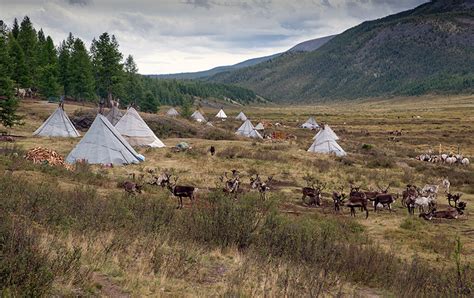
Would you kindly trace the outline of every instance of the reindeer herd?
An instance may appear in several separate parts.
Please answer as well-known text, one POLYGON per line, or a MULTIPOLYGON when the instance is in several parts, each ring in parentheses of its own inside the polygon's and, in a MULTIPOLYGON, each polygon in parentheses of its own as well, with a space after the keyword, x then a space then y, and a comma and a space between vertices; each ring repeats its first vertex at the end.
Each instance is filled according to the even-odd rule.
MULTIPOLYGON (((335 213, 341 213, 343 207, 350 208, 350 216, 356 216, 356 211, 359 210, 365 213, 365 218, 369 217, 369 206, 373 207, 374 212, 385 208, 392 212, 392 206, 399 198, 403 207, 407 209, 409 215, 414 215, 416 209, 419 213, 419 217, 429 220, 435 218, 456 219, 463 214, 467 204, 460 200, 462 193, 450 193, 450 183, 447 177, 441 181, 449 206, 447 210, 437 210, 437 200, 440 186, 427 184, 422 189, 412 184, 407 185, 401 194, 389 192, 391 184, 386 187, 381 187, 376 183, 378 190, 363 191, 360 186, 350 184, 349 193, 344 193, 344 186, 340 187, 337 191, 333 191, 331 196, 335 213)), ((178 178, 167 172, 165 172, 158 176, 152 173, 152 180, 148 184, 162 187, 168 189, 172 196, 178 199, 178 209, 183 208, 183 198, 189 198, 193 205, 198 187, 177 184, 178 178)), ((222 192, 237 200, 239 195, 244 192, 240 175, 237 170, 232 170, 230 174, 226 172, 219 177, 217 190, 222 192)), ((324 196, 329 194, 322 193, 327 184, 316 181, 307 182, 307 186, 301 188, 303 207, 322 207, 324 196)), ((265 181, 258 173, 249 177, 249 189, 257 191, 261 200, 266 200, 274 176, 268 176, 265 181)), ((126 180, 122 185, 125 191, 131 194, 141 193, 143 185, 126 180)))
POLYGON ((418 156, 417 155, 416 159, 422 161, 434 163, 442 163, 450 165, 454 165, 457 164, 465 166, 469 166, 470 162, 470 160, 462 155, 460 154, 442 154, 438 155, 432 154, 422 154, 418 156))

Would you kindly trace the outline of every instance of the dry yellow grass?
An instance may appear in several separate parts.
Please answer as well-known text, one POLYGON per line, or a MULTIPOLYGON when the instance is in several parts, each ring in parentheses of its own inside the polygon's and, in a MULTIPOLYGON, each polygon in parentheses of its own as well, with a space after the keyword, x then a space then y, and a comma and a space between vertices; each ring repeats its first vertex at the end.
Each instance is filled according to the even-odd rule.
MULTIPOLYGON (((439 178, 447 174, 454 183, 450 190, 464 192, 462 199, 468 203, 467 214, 458 220, 433 222, 423 225, 422 230, 413 230, 401 228, 408 216, 398 201, 394 212, 382 211, 376 214, 372 211, 366 221, 359 212, 356 220, 366 227, 368 235, 384 248, 403 258, 411 258, 415 253, 426 260, 435 261, 440 266, 452 264, 450 243, 458 234, 464 244, 464 256, 467 261, 474 262, 474 219, 470 216, 474 200, 474 181, 465 179, 472 179, 472 164, 468 169, 457 166, 433 165, 413 160, 411 155, 432 150, 437 153, 440 143, 443 151, 457 152, 457 148, 474 163, 474 96, 454 96, 450 97, 429 96, 420 98, 398 98, 322 104, 310 106, 261 106, 237 108, 225 110, 230 119, 226 122, 214 121, 213 117, 217 111, 204 109, 207 115, 217 127, 237 129, 241 122, 232 120, 241 109, 255 124, 261 120, 283 123, 282 127, 277 129, 299 136, 295 144, 259 142, 246 139, 215 141, 191 138, 184 139, 170 138, 161 140, 169 147, 162 149, 137 149, 147 158, 143 164, 109 169, 94 168, 116 181, 126 179, 131 172, 144 172, 145 168, 167 169, 179 176, 179 182, 196 186, 203 190, 216 187, 219 175, 236 168, 242 173, 244 184, 248 185, 249 174, 257 172, 264 176, 273 175, 275 180, 272 195, 282 194, 283 198, 280 208, 281 212, 292 211, 291 216, 296 216, 301 213, 318 213, 326 216, 349 216, 347 209, 340 215, 333 214, 330 197, 326 196, 323 208, 308 208, 301 205, 300 187, 305 186, 303 176, 310 174, 327 183, 327 194, 341 185, 345 185, 347 193, 350 181, 367 188, 392 183, 392 192, 401 192, 405 184, 414 183, 421 186, 428 183, 439 183, 439 178), (314 132, 297 128, 310 116, 315 116, 318 121, 328 123, 341 138, 340 144, 349 154, 348 158, 341 161, 329 156, 307 153, 314 132), (187 141, 193 148, 190 152, 174 153, 169 148, 181 141, 187 141), (398 142, 388 141, 388 131, 402 129, 403 133, 398 142), (211 157, 206 151, 212 145, 216 147, 218 155, 211 157), (361 148, 363 144, 372 144, 374 148, 365 151, 361 148), (361 132, 368 131, 370 135, 361 132)), ((237 251, 204 253, 198 257, 202 264, 214 264, 189 280, 172 279, 165 273, 161 274, 159 280, 147 273, 146 262, 141 263, 141 258, 149 259, 142 247, 147 239, 141 239, 120 256, 114 257, 97 270, 120 285, 127 292, 137 295, 171 295, 202 296, 222 294, 226 289, 226 277, 218 276, 211 282, 201 282, 198 276, 210 274, 216 264, 223 263, 229 271, 238 270, 242 262, 237 251), (133 260, 122 260, 131 255, 135 256, 133 260)), ((53 149, 65 157, 79 139, 36 138, 30 135, 55 108, 55 104, 29 101, 22 103, 21 111, 26 117, 24 126, 18 126, 11 130, 11 134, 25 136, 16 142, 25 149, 41 146, 53 149)), ((92 256, 103 250, 103 242, 84 247, 87 256, 92 256)), ((119 191, 114 183, 98 187, 100 193, 119 191)), ((40 181, 44 178, 37 173, 22 172, 33 180, 40 181)), ((65 109, 68 114, 85 107, 67 104, 65 109)), ((71 188, 81 182, 64 180, 61 186, 71 188)), ((447 203, 442 193, 438 200, 440 209, 446 208, 447 203)), ((68 241, 78 244, 88 242, 71 237, 68 241)), ((164 242, 163 249, 171 249, 164 242)), ((108 239, 106 235, 98 238, 108 239)))

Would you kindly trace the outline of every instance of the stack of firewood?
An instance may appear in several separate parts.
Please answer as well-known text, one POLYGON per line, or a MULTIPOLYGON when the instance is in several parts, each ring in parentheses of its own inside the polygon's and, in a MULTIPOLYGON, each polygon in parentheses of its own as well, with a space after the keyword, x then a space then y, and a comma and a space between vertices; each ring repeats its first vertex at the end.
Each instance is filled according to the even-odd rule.
POLYGON ((65 162, 63 157, 56 152, 52 150, 45 148, 41 147, 37 147, 28 151, 25 156, 26 159, 34 162, 32 163, 38 164, 42 163, 47 164, 54 166, 61 166, 69 170, 73 169, 70 165, 65 162))

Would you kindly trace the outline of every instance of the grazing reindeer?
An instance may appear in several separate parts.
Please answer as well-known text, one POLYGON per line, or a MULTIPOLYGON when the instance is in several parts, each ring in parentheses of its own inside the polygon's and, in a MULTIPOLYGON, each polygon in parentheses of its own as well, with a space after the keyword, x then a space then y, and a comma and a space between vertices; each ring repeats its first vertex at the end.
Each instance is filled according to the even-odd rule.
POLYGON ((212 157, 213 156, 214 156, 216 152, 216 150, 214 146, 211 146, 209 150, 209 151, 212 157))
POLYGON ((449 206, 453 207, 457 207, 458 203, 459 200, 462 195, 461 193, 454 194, 448 193, 447 194, 447 198, 449 206), (451 201, 454 201, 454 206, 452 206, 451 201))
POLYGON ((340 212, 340 207, 343 206, 344 202, 345 198, 346 200, 346 196, 343 192, 343 187, 341 187, 341 191, 339 192, 334 191, 332 196, 334 203, 334 208, 336 212, 340 212))
POLYGON ((138 193, 142 193, 142 188, 143 186, 133 182, 129 181, 124 181, 126 182, 123 182, 122 186, 127 193, 132 194, 134 195, 138 193))
POLYGON ((224 193, 233 194, 235 194, 234 195, 236 199, 239 189, 240 183, 240 179, 236 170, 232 170, 233 174, 233 178, 228 178, 227 173, 225 171, 224 176, 220 176, 220 181, 225 184, 223 189, 224 193), (225 178, 227 180, 224 182, 225 178))
POLYGON ((398 193, 396 198, 394 195, 388 193, 389 187, 390 189, 391 184, 390 184, 384 189, 377 185, 379 187, 380 191, 375 197, 373 201, 374 207, 374 211, 377 211, 377 207, 380 203, 383 206, 388 206, 389 211, 392 212, 391 206, 396 200, 398 197, 398 193))
POLYGON ((368 218, 367 199, 365 193, 360 191, 360 187, 356 187, 351 185, 351 191, 349 195, 349 201, 345 205, 351 209, 351 216, 356 216, 355 213, 355 208, 358 207, 362 208, 366 213, 366 219, 368 218))
POLYGON ((303 187, 302 190, 303 195, 302 198, 303 204, 311 206, 317 205, 318 206, 322 205, 321 204, 322 196, 322 192, 326 185, 327 184, 319 184, 315 186, 315 183, 313 182, 307 187, 303 187), (310 198, 310 200, 307 204, 305 201, 306 196, 310 198))
POLYGON ((409 203, 417 197, 418 197, 420 193, 418 189, 415 185, 408 184, 406 187, 406 191, 405 189, 402 193, 402 200, 401 202, 404 207, 409 207, 408 204, 409 203))
POLYGON ((256 178, 250 177, 250 184, 252 189, 256 189, 258 190, 260 194, 260 198, 264 200, 266 199, 266 192, 270 190, 269 184, 272 180, 274 178, 271 176, 268 177, 266 182, 263 182, 259 176, 260 175, 256 174, 256 178))
POLYGON ((167 188, 173 195, 179 199, 179 203, 177 209, 182 209, 183 207, 183 197, 188 197, 191 201, 192 204, 195 198, 194 194, 198 189, 194 187, 190 186, 185 186, 177 185, 177 182, 178 178, 175 178, 174 184, 173 182, 172 184, 170 180, 171 176, 172 175, 166 174, 166 178, 165 182, 164 182, 167 188))

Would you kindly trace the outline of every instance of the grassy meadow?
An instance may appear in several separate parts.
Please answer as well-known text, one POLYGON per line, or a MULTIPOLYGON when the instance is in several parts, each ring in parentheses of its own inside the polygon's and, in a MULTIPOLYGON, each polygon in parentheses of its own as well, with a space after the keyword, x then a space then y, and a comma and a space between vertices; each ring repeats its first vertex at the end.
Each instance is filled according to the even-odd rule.
MULTIPOLYGON (((218 110, 204 108, 205 116, 213 122, 215 129, 179 118, 174 119, 163 116, 168 107, 163 107, 158 115, 143 115, 168 148, 158 149, 137 148, 147 158, 143 164, 109 168, 83 165, 70 172, 65 169, 33 164, 21 158, 25 151, 37 146, 53 149, 65 157, 77 143, 78 139, 39 138, 30 136, 57 106, 41 101, 25 100, 20 107, 25 123, 8 131, 18 137, 15 143, 1 143, 0 150, 0 218, 0 256, 0 280, 2 295, 91 295, 120 297, 133 296, 357 296, 470 296, 474 291, 474 219, 470 217, 474 202, 474 96, 427 96, 414 98, 396 98, 321 104, 310 106, 249 106, 224 108, 230 119, 224 122, 213 119, 218 110), (335 213, 330 193, 342 187, 348 194, 350 182, 367 190, 391 184, 390 193, 401 193, 406 184, 441 184, 441 178, 447 176, 451 182, 451 192, 461 192, 467 207, 465 214, 457 220, 436 220, 428 222, 408 214, 397 200, 393 213, 385 210, 374 213, 371 209, 367 220, 359 210, 353 219, 346 208, 340 213, 335 213), (157 173, 168 171, 179 178, 179 184, 188 184, 199 188, 197 202, 193 205, 186 199, 184 210, 176 210, 177 201, 164 189, 146 184, 144 193, 134 196, 126 194, 118 185, 135 173, 143 183, 149 180, 148 169, 156 169, 157 173), (311 115, 319 122, 328 123, 340 138, 338 142, 349 156, 341 158, 307 152, 315 132, 298 128, 311 115), (256 124, 261 121, 283 124, 269 129, 296 135, 298 140, 275 142, 237 138, 233 133, 242 123, 233 119, 242 110, 256 124), (460 152, 471 159, 470 167, 435 164, 414 160, 415 156, 432 151, 437 154, 440 149, 444 152, 460 152), (323 206, 316 208, 306 207, 301 200, 301 187, 306 186, 305 177, 312 177, 326 184, 323 206), (221 194, 219 176, 233 169, 239 170, 244 191, 236 201, 221 194), (264 203, 249 187, 249 176, 258 173, 264 177, 273 176, 270 194, 264 203), (170 148, 182 141, 188 142, 193 148, 186 152, 175 152, 170 148), (389 132, 402 129, 402 135, 393 140, 389 132), (217 149, 214 157, 207 152, 212 144, 217 149)), ((94 108, 66 103, 65 109, 69 116, 94 108)), ((441 188, 437 209, 447 209, 447 200, 441 188)))

